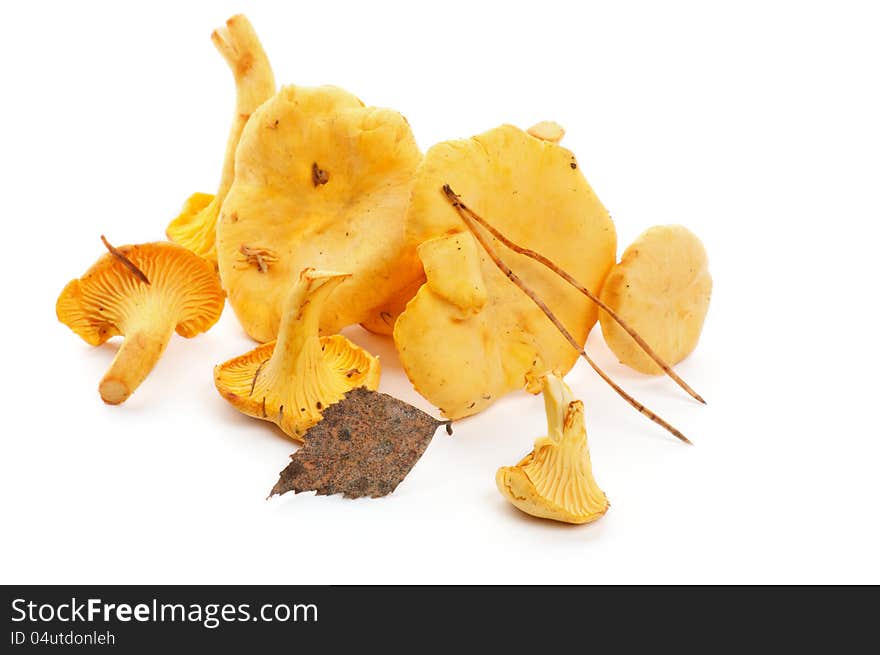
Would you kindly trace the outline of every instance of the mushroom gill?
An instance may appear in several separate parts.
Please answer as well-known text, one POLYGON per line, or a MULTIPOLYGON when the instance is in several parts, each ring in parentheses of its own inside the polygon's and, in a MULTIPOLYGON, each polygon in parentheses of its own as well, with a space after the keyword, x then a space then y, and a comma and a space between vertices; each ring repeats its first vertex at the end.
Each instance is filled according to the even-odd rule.
POLYGON ((105 242, 110 252, 102 256, 83 276, 68 283, 56 301, 57 318, 92 346, 100 345, 113 336, 124 335, 125 339, 99 386, 101 397, 107 404, 119 404, 125 401, 145 379, 161 357, 173 333, 189 338, 208 330, 219 318, 224 305, 224 295, 212 265, 204 259, 177 245, 161 242, 114 248, 105 242))
POLYGON ((536 439, 533 451, 515 466, 500 468, 496 475, 496 483, 502 495, 521 511, 537 517, 578 524, 592 522, 604 515, 609 506, 607 498, 594 479, 588 450, 582 401, 574 399, 571 390, 559 377, 551 374, 544 377, 543 390, 549 435, 536 439))

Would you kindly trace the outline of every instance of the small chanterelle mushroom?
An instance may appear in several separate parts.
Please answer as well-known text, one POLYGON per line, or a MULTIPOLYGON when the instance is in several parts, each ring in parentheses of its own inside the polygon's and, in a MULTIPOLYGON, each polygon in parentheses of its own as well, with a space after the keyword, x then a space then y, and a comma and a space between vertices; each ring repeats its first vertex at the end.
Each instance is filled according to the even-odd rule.
POLYGON ((104 241, 110 252, 101 257, 83 276, 68 283, 57 300, 56 311, 59 320, 90 344, 97 346, 115 336, 123 335, 125 339, 99 386, 100 395, 107 404, 123 403, 146 378, 161 356, 174 332, 188 338, 206 331, 218 321, 226 300, 212 264, 182 247, 170 243, 160 242, 114 248, 104 241))
POLYGON ((571 390, 559 377, 551 374, 544 377, 543 388, 549 435, 536 439, 533 451, 515 466, 500 468, 496 475, 496 483, 502 494, 518 509, 533 516, 578 524, 592 522, 604 515, 609 506, 608 500, 593 478, 584 422, 583 402, 574 399, 571 390))
MULTIPOLYGON (((624 252, 620 261, 609 272, 601 292, 602 301, 628 322, 653 348, 666 363, 673 365, 683 360, 695 349, 701 333, 711 298, 712 282, 705 248, 696 235, 681 225, 653 226, 640 235, 624 252)), ((658 375, 664 372, 604 310, 599 318, 603 335, 608 346, 623 364, 645 374, 658 375)))
POLYGON ((277 340, 263 345, 243 355, 215 367, 215 384, 221 395, 244 414, 276 423, 283 431, 294 439, 301 440, 306 431, 321 420, 323 409, 341 400, 348 391, 361 386, 376 391, 380 376, 379 360, 341 335, 319 337, 319 326, 323 304, 331 292, 350 275, 307 268, 301 272, 298 281, 289 292, 285 300, 277 340))

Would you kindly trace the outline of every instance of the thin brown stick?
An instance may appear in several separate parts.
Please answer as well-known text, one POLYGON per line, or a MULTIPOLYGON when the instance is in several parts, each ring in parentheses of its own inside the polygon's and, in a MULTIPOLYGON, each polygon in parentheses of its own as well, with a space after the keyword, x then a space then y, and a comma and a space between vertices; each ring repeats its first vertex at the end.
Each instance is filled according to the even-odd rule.
POLYGON ((120 260, 122 264, 134 274, 139 280, 150 286, 150 282, 146 275, 127 257, 116 248, 110 244, 104 235, 100 235, 101 240, 107 249, 112 255, 120 260))
POLYGON ((668 431, 683 442, 688 444, 692 443, 676 428, 631 396, 609 377, 587 354, 549 308, 499 257, 487 240, 475 227, 473 219, 465 212, 457 196, 448 185, 444 185, 443 190, 471 232, 494 263, 514 284, 534 302, 554 325, 574 349, 584 358, 597 374, 625 400, 639 412, 668 431))
MULTIPOLYGON (((509 239, 466 205, 456 196, 459 207, 503 244, 513 251, 530 258, 545 266, 586 296, 609 315, 622 329, 628 333, 648 356, 673 380, 692 397, 701 403, 706 404, 705 400, 672 369, 649 345, 646 341, 613 310, 596 295, 551 261, 539 253, 530 249, 522 247, 509 239)), ((443 188, 447 195, 453 192, 443 188)))

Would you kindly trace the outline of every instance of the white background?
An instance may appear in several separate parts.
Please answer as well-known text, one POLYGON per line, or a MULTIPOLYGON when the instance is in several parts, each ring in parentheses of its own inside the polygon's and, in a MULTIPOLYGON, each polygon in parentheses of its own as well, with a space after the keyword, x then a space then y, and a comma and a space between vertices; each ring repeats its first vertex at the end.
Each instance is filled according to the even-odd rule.
MULTIPOLYGON (((880 218, 880 23, 873 3, 636 3, 328 2, 254 3, 241 1, 203 3, 20 3, 4 9, 2 130, 2 425, 0 579, 3 583, 784 582, 880 582, 878 562, 877 241, 880 218), (616 221, 620 251, 650 224, 683 223, 703 238, 716 287, 701 344, 678 370, 710 403, 699 407, 666 379, 642 377, 615 363, 596 329, 587 343, 591 354, 632 393, 684 430, 697 445, 684 447, 634 412, 582 364, 567 379, 585 405, 595 474, 613 506, 594 526, 568 526, 531 519, 509 506, 495 489, 494 470, 522 458, 545 427, 541 398, 514 393, 478 417, 458 422, 453 439, 440 432, 399 490, 383 500, 350 500, 303 495, 264 500, 295 446, 269 425, 240 416, 214 391, 211 366, 251 348, 229 309, 211 332, 188 341, 176 336, 153 374, 123 407, 103 406, 96 386, 116 347, 90 348, 54 318, 56 294, 102 254, 101 232, 117 244, 157 240, 188 194, 216 188, 234 97, 232 77, 209 40, 210 31, 239 10, 248 14, 262 38, 280 83, 334 84, 407 115, 423 150, 439 140, 469 136, 507 121, 525 128, 543 118, 560 121, 585 173, 616 221)), ((382 389, 429 410, 401 373, 391 342, 351 328, 345 333, 383 358, 382 389)))

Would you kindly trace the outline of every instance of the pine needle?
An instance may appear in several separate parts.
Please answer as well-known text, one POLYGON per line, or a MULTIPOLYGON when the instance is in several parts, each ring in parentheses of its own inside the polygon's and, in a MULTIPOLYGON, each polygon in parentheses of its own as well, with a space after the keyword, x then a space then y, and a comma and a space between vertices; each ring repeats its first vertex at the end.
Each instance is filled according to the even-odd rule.
POLYGON ((100 235, 101 240, 109 252, 115 257, 142 282, 150 286, 150 282, 146 275, 127 257, 116 248, 110 244, 104 235, 100 235))

